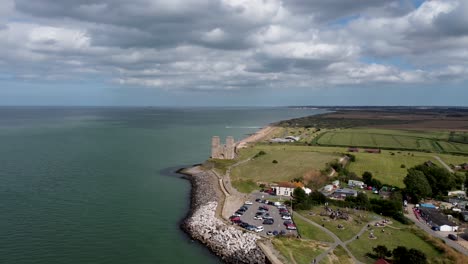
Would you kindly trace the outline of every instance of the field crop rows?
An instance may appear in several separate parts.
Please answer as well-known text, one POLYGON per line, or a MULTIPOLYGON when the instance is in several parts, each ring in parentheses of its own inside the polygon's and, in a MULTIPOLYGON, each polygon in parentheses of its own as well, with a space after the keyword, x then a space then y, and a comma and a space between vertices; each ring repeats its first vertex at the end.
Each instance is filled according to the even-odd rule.
POLYGON ((317 138, 315 142, 319 145, 338 146, 350 146, 376 148, 399 149, 425 151, 455 153, 468 153, 468 144, 449 142, 449 132, 432 132, 410 131, 375 129, 344 129, 346 130, 329 131, 324 133, 317 138))

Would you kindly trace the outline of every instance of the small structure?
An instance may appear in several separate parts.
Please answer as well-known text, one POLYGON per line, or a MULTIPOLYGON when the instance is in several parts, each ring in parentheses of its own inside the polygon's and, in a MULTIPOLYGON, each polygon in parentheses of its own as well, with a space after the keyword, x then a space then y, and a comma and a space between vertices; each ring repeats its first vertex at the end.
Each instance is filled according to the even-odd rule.
POLYGON ((323 187, 323 191, 328 192, 332 192, 334 188, 334 186, 332 185, 327 185, 323 187))
POLYGON ((437 208, 434 204, 430 203, 424 203, 420 204, 421 209, 422 208, 437 209, 437 208))
POLYGON ((357 186, 361 188, 364 188, 362 187, 366 184, 364 182, 355 180, 349 180, 348 182, 348 186, 352 187, 357 186))
POLYGON ((379 196, 383 198, 383 199, 387 199, 391 196, 392 192, 391 188, 387 187, 388 186, 383 186, 379 191, 379 196))
POLYGON ((290 182, 281 182, 275 185, 272 185, 272 189, 275 191, 276 195, 285 196, 292 196, 293 192, 296 187, 299 187, 295 184, 290 182))
POLYGON ((216 159, 234 159, 235 157, 235 142, 233 137, 229 135, 226 139, 226 144, 224 145, 221 144, 219 136, 214 136, 212 137, 211 146, 211 158, 216 159))
POLYGON ((313 191, 311 189, 306 187, 302 187, 302 188, 307 195, 308 195, 313 191))
POLYGON ((336 180, 332 182, 332 185, 335 187, 339 187, 340 185, 340 181, 338 180, 336 180))
POLYGON ((454 232, 458 231, 458 226, 454 223, 450 221, 449 220, 447 216, 441 213, 436 209, 430 208, 420 208, 419 211, 421 216, 428 224, 432 226, 433 229, 446 232, 454 232))
POLYGON ((296 142, 300 140, 300 137, 288 136, 284 138, 276 138, 270 139, 270 142, 275 143, 289 143, 296 142))
POLYGON ((337 189, 332 195, 332 197, 339 199, 344 199, 344 198, 352 196, 355 197, 357 196, 357 191, 352 189, 344 188, 340 189, 337 189))
POLYGON ((365 152, 369 153, 380 154, 381 152, 381 150, 379 149, 365 149, 365 152))
POLYGON ((462 198, 466 197, 466 192, 461 190, 457 190, 455 191, 449 191, 448 194, 449 197, 453 196, 460 197, 464 197, 462 198))
POLYGON ((350 147, 349 149, 348 147, 348 152, 359 152, 359 149, 354 147, 350 147))
POLYGON ((431 160, 427 161, 424 163, 427 167, 432 167, 436 165, 431 161, 429 161, 431 160))

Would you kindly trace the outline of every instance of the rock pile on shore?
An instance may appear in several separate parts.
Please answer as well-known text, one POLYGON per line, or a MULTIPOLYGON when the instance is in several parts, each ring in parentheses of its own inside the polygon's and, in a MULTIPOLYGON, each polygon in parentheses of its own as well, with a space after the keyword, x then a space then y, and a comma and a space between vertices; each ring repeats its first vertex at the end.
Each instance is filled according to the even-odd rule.
POLYGON ((216 254, 220 256, 226 263, 265 263, 265 256, 256 243, 261 237, 255 234, 241 230, 218 219, 215 214, 217 208, 218 202, 222 195, 219 190, 216 176, 209 172, 202 171, 198 171, 189 177, 192 183, 192 210, 191 214, 184 222, 183 227, 193 238, 199 240, 212 250, 216 254))

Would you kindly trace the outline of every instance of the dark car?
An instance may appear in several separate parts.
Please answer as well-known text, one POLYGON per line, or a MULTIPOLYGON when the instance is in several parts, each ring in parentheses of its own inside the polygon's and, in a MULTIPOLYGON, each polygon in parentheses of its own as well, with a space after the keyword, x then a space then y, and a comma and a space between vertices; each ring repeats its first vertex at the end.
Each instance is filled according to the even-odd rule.
POLYGON ((249 207, 244 205, 244 207, 243 205, 240 209, 248 210, 249 208, 249 207))
POLYGON ((450 239, 456 241, 458 240, 458 237, 457 236, 453 234, 449 234, 448 237, 450 239))
POLYGON ((281 230, 279 234, 281 235, 285 235, 286 233, 286 231, 285 230, 281 230))
POLYGON ((239 210, 234 213, 236 214, 243 215, 245 211, 239 210))
POLYGON ((255 231, 256 230, 256 226, 250 225, 249 225, 244 228, 250 231, 255 231))
POLYGON ((294 223, 290 220, 287 220, 282 223, 285 225, 292 224, 294 223))
POLYGON ((264 210, 268 211, 270 209, 266 206, 261 206, 257 209, 260 210, 264 210))
POLYGON ((249 226, 249 224, 245 222, 240 222, 239 225, 240 227, 245 228, 248 226, 249 226))
POLYGON ((273 219, 272 215, 271 217, 268 213, 264 215, 263 214, 263 219, 273 219))
POLYGON ((275 236, 276 236, 280 233, 276 230, 274 230, 272 234, 275 236))
POLYGON ((263 221, 263 224, 266 225, 270 225, 274 224, 274 220, 272 219, 267 219, 263 221))
POLYGON ((266 213, 264 212, 258 212, 254 215, 258 216, 262 216, 266 213))
POLYGON ((269 205, 274 205, 274 202, 273 201, 269 201, 268 204, 269 205))
POLYGON ((261 202, 261 200, 262 199, 258 198, 254 200, 257 202, 261 202))

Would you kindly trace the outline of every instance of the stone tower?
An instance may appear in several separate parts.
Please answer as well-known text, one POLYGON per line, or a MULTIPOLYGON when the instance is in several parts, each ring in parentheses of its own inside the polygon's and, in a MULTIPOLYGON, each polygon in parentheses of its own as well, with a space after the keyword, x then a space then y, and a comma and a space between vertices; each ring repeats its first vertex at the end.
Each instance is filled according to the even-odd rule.
POLYGON ((229 135, 226 139, 226 144, 222 146, 220 140, 219 136, 214 136, 212 137, 211 148, 211 158, 216 159, 234 159, 235 157, 235 142, 233 137, 229 135))

